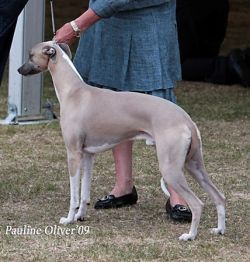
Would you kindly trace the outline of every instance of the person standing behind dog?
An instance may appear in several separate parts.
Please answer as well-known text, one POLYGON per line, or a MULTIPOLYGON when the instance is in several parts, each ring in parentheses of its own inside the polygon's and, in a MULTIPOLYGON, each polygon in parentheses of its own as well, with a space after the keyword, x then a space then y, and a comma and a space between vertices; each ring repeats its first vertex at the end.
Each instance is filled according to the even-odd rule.
POLYGON ((29 0, 11 0, 13 1, 5 0, 0 0, 0 48, 1 52, 0 61, 0 86, 2 80, 4 69, 8 58, 15 29, 16 25, 17 19, 22 10, 28 1, 29 0))
POLYGON ((238 48, 234 49, 226 55, 219 55, 221 46, 224 40, 228 23, 229 5, 229 0, 177 0, 177 17, 178 35, 180 47, 181 62, 182 70, 182 76, 183 80, 194 81, 204 81, 222 85, 240 84, 246 87, 250 87, 250 47, 243 50, 238 48))
MULTIPOLYGON (((88 84, 102 88, 107 88, 116 91, 133 91, 158 96, 176 103, 174 91, 177 82, 181 77, 178 42, 176 28, 176 19, 175 0, 143 0, 139 1, 129 0, 90 0, 88 10, 73 21, 63 26, 56 32, 55 41, 71 44, 79 33, 82 32, 74 60, 74 64, 83 78, 88 84)), ((137 200, 137 193, 132 180, 132 142, 128 141, 116 146, 113 151, 116 173, 116 183, 110 194, 96 202, 95 208, 100 209, 118 207, 135 204, 137 200)), ((182 198, 168 187, 171 197, 166 206, 166 210, 170 213, 170 217, 177 220, 191 220, 191 212, 182 198)))

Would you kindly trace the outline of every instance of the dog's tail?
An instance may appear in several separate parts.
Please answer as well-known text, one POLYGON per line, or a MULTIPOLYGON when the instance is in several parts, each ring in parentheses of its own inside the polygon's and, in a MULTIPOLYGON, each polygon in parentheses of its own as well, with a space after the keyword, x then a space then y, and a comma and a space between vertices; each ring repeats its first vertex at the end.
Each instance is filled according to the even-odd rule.
POLYGON ((168 199, 170 196, 170 195, 169 191, 168 191, 165 183, 163 177, 162 177, 160 181, 161 187, 161 188, 163 192, 166 196, 168 199))
POLYGON ((193 125, 190 129, 191 129, 191 140, 190 147, 187 154, 186 161, 189 161, 197 151, 198 150, 202 151, 201 136, 198 128, 194 122, 193 125))

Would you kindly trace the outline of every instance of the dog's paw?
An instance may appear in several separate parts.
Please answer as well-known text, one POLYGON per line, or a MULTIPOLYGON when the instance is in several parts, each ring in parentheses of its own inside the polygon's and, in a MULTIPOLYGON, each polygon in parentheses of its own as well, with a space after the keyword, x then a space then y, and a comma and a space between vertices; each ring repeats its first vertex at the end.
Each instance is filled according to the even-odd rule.
POLYGON ((217 234, 223 235, 225 233, 225 229, 221 228, 214 228, 210 229, 210 231, 212 234, 219 235, 217 234))
POLYGON ((61 224, 66 225, 71 223, 74 222, 69 219, 64 217, 63 217, 62 216, 59 222, 61 224))
POLYGON ((74 221, 84 221, 84 215, 77 213, 74 217, 74 221))
POLYGON ((191 234, 190 234, 184 233, 186 234, 182 234, 179 238, 179 240, 188 241, 194 240, 195 239, 195 235, 191 234))

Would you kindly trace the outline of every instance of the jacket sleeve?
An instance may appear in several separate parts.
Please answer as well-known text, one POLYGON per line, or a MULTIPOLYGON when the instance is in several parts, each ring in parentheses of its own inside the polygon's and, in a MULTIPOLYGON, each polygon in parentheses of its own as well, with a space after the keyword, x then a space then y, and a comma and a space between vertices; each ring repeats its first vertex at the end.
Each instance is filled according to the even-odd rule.
POLYGON ((99 16, 103 18, 107 18, 110 17, 116 13, 120 11, 126 11, 135 9, 139 9, 152 6, 160 5, 168 2, 171 0, 92 0, 90 3, 89 7, 99 16))

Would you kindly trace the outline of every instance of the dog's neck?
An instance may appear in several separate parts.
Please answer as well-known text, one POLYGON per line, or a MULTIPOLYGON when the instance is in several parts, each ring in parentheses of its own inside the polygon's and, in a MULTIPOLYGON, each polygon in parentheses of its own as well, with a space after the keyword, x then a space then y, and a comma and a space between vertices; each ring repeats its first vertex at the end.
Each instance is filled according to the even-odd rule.
POLYGON ((57 47, 57 56, 55 61, 50 61, 48 65, 48 70, 50 71, 57 96, 59 103, 61 103, 70 95, 76 90, 80 88, 84 83, 80 75, 77 71, 72 62, 65 52, 59 47, 57 47))

